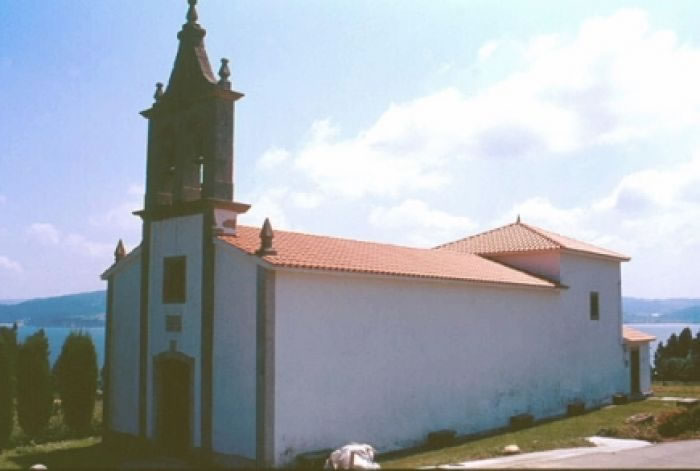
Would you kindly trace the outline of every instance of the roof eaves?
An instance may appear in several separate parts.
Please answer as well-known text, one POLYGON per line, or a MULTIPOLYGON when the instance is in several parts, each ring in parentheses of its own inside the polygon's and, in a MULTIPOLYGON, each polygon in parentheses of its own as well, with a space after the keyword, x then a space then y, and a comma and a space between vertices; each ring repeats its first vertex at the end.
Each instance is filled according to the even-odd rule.
POLYGON ((600 258, 609 260, 622 261, 630 261, 631 257, 620 254, 616 254, 612 253, 608 254, 596 252, 585 250, 566 248, 562 248, 561 251, 567 253, 586 256, 594 258, 600 258))

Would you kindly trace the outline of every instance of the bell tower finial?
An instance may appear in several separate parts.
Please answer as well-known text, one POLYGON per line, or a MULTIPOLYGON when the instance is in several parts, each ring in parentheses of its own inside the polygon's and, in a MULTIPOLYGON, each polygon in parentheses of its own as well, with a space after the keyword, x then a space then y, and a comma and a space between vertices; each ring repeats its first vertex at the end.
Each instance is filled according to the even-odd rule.
POLYGON ((189 7, 186 16, 187 21, 191 24, 196 22, 198 18, 198 15, 195 7, 197 3, 197 0, 188 0, 189 7))

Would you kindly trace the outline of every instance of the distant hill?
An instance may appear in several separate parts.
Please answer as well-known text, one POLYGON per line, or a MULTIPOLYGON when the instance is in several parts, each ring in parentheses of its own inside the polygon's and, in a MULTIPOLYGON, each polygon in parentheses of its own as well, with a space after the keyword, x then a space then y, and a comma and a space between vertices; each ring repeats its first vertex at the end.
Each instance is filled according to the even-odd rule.
MULTIPOLYGON (((24 301, 14 300, 0 300, 0 323, 20 322, 29 325, 45 327, 55 326, 88 327, 104 326, 105 320, 106 291, 94 291, 61 296, 33 299, 24 301)), ((623 297, 624 323, 700 323, 700 299, 694 298, 648 299, 628 297, 623 297)))
POLYGON ((59 326, 82 327, 92 327, 103 326, 105 322, 105 315, 106 295, 105 291, 95 291, 61 296, 33 299, 11 304, 0 302, 0 323, 11 323, 15 322, 42 327, 59 326))
POLYGON ((624 322, 629 323, 700 323, 700 299, 692 298, 650 299, 623 297, 623 311, 624 322))

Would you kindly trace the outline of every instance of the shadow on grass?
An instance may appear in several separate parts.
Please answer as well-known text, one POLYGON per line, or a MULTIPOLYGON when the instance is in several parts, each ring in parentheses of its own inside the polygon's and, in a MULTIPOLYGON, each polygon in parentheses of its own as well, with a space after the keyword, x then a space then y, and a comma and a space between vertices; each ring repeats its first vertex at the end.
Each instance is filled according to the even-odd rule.
POLYGON ((4 459, 8 462, 15 464, 21 468, 27 469, 33 465, 39 463, 45 465, 49 469, 94 468, 112 468, 116 469, 118 465, 122 460, 117 458, 114 453, 110 452, 100 443, 77 448, 55 449, 50 449, 27 453, 14 456, 9 456, 4 459))
POLYGON ((31 447, 20 447, 3 454, 0 460, 0 468, 15 467, 27 469, 36 464, 43 464, 49 469, 122 469, 136 463, 145 462, 152 456, 144 450, 138 449, 114 449, 103 445, 99 437, 93 437, 81 440, 48 443, 31 447))

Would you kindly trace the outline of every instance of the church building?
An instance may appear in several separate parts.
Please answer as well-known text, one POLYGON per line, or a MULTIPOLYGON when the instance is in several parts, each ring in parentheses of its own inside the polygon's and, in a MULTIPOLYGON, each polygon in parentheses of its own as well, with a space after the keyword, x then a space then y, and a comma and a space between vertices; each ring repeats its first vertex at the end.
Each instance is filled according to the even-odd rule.
MULTIPOLYGON (((148 121, 145 207, 136 213, 143 220, 141 244, 128 253, 120 242, 115 253, 115 263, 101 275, 108 283, 104 421, 105 441, 149 443, 173 454, 191 453, 224 465, 286 465, 302 453, 341 446, 351 441, 369 442, 381 452, 421 444, 432 430, 452 429, 461 435, 507 426, 512 417, 527 413, 538 419, 564 414, 571 403, 593 408, 610 402, 614 394, 636 392, 629 348, 622 335, 620 263, 630 259, 624 255, 565 237, 520 221, 430 249, 416 248, 275 230, 267 219, 262 228, 242 226, 236 221, 251 205, 234 201, 233 166, 234 107, 243 94, 232 90, 226 58, 214 75, 204 45, 205 30, 198 24, 196 0, 189 0, 187 20, 178 34, 179 47, 167 87, 157 83, 153 106, 141 113, 148 121)), ((650 340, 637 336, 632 340, 635 348, 650 340)))

